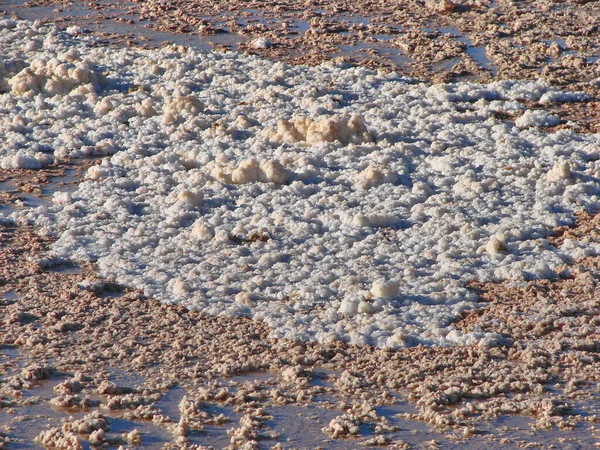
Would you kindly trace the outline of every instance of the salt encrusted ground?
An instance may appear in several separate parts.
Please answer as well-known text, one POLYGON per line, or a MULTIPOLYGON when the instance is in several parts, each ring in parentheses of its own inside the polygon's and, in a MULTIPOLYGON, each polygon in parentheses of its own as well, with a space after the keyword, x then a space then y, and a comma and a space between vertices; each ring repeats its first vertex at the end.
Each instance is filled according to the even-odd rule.
MULTIPOLYGON (((2 295, 0 365, 0 437, 10 447, 29 447, 34 436, 51 447, 64 438, 65 448, 76 448, 75 440, 129 446, 152 447, 182 448, 185 442, 252 447, 255 438, 264 449, 280 443, 283 448, 349 448, 391 440, 390 448, 403 448, 407 442, 417 448, 432 447, 431 438, 446 447, 491 446, 518 447, 591 448, 600 437, 596 435, 598 364, 599 260, 591 258, 577 262, 564 280, 506 285, 479 284, 471 286, 487 307, 468 314, 457 324, 466 331, 476 327, 505 336, 513 344, 494 348, 414 348, 393 352, 336 343, 323 346, 269 339, 265 327, 249 320, 207 317, 175 307, 160 305, 133 292, 100 282, 92 292, 82 290, 77 283, 95 275, 94 267, 45 269, 33 262, 47 253, 49 243, 27 227, 2 222, 0 256, 2 295), (314 433, 285 431, 293 417, 306 417, 306 428, 314 433), (439 431, 429 437, 413 419, 426 422, 439 431), (559 431, 529 433, 529 428, 559 431), (524 415, 524 420, 508 420, 511 415, 524 415), (81 417, 98 409, 102 415, 81 417), (397 412, 409 414, 399 419, 392 414, 397 412), (356 430, 359 438, 345 440, 356 430), (66 420, 69 413, 81 421, 66 420)), ((2 204, 18 206, 18 198, 33 201, 31 194, 44 196, 43 185, 65 168, 53 167, 40 171, 2 171, 2 204)), ((556 230, 557 245, 566 237, 598 241, 597 219, 581 214, 578 228, 556 230)))
POLYGON ((273 329, 273 336, 288 339, 335 340, 393 348, 422 344, 463 345, 481 341, 502 343, 501 335, 464 332, 447 325, 477 299, 465 287, 465 282, 553 278, 564 272, 564 263, 600 253, 600 247, 591 243, 582 246, 569 238, 557 246, 548 245, 548 227, 572 224, 573 213, 583 208, 596 212, 599 192, 598 136, 565 130, 550 133, 540 128, 556 125, 560 120, 542 110, 525 109, 524 100, 548 103, 586 101, 586 94, 561 92, 542 82, 459 83, 428 86, 390 74, 329 64, 313 68, 276 63, 235 54, 201 53, 176 46, 158 50, 96 48, 95 43, 76 30, 8 20, 2 23, 4 93, 1 98, 4 146, 0 151, 0 168, 39 168, 61 158, 115 154, 87 171, 85 179, 74 192, 56 192, 51 205, 11 215, 12 220, 37 224, 40 234, 58 236, 51 260, 96 261, 101 275, 166 303, 174 302, 210 314, 244 315, 262 320, 273 329), (514 124, 501 117, 506 112, 516 115, 514 124))

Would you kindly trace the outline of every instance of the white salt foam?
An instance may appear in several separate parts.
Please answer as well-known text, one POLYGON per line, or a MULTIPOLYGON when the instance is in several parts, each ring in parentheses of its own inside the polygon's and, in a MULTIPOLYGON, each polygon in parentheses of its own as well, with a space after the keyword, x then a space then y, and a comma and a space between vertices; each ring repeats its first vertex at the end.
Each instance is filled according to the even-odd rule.
POLYGON ((279 338, 328 340, 337 339, 392 348, 416 344, 458 345, 499 340, 476 329, 464 333, 450 324, 460 313, 473 306, 477 297, 464 287, 469 280, 493 281, 553 277, 574 258, 598 253, 598 245, 569 241, 557 249, 546 241, 552 227, 572 223, 575 210, 595 210, 598 201, 599 137, 566 130, 549 133, 538 127, 556 124, 547 112, 526 110, 520 100, 583 99, 582 95, 564 95, 543 81, 503 81, 487 84, 414 85, 398 76, 328 64, 317 67, 292 67, 238 54, 200 53, 176 46, 157 50, 98 48, 89 40, 47 25, 19 22, 0 27, 1 62, 0 129, 0 166, 41 167, 51 158, 115 154, 87 171, 86 179, 72 195, 56 195, 52 205, 21 213, 19 218, 34 221, 44 233, 59 237, 52 250, 57 258, 97 261, 101 274, 166 302, 176 302, 209 314, 248 315, 265 321, 279 338), (498 111, 522 112, 517 126, 495 118, 498 111))

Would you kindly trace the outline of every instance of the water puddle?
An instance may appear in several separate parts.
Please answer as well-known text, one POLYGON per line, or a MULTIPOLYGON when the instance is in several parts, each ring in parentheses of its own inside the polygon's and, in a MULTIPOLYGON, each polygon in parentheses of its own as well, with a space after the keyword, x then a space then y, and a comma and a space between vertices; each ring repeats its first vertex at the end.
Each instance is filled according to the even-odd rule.
POLYGON ((581 450, 590 448, 594 448, 596 440, 592 437, 593 428, 588 424, 580 424, 572 430, 560 430, 555 427, 550 430, 532 430, 531 425, 534 419, 530 417, 516 416, 505 416, 495 420, 488 425, 489 429, 497 433, 499 431, 500 437, 507 440, 513 444, 507 448, 526 448, 527 445, 534 448, 533 443, 537 443, 537 448, 558 448, 568 450, 581 450))
POLYGON ((588 57, 586 59, 586 63, 589 64, 597 64, 600 59, 600 55, 596 55, 598 56, 588 57))
POLYGON ((6 182, 0 182, 0 192, 4 191, 8 192, 12 192, 16 190, 17 188, 15 184, 10 182, 4 181, 6 182))
MULTIPOLYGON (((57 396, 53 387, 71 377, 67 374, 56 374, 49 379, 40 381, 30 390, 23 391, 22 399, 30 400, 32 404, 18 405, 13 408, 0 408, 0 429, 6 427, 8 437, 15 440, 11 442, 11 448, 26 449, 40 448, 33 444, 35 437, 52 426, 60 428, 66 419, 77 420, 95 411, 99 411, 107 419, 110 428, 107 432, 107 436, 112 443, 102 446, 115 448, 126 443, 122 436, 136 429, 142 433, 142 439, 141 448, 160 449, 166 444, 173 441, 173 436, 167 428, 155 424, 150 421, 136 421, 126 420, 122 418, 124 410, 116 411, 108 411, 99 407, 100 403, 105 401, 105 397, 85 390, 80 395, 88 395, 98 405, 87 408, 72 408, 55 406, 49 403, 50 399, 57 396)), ((123 387, 125 382, 143 384, 143 379, 138 376, 132 376, 113 367, 110 371, 112 380, 123 387)), ((177 412, 175 419, 179 418, 178 404, 180 400, 180 392, 175 392, 176 402, 172 409, 169 405, 160 405, 170 413, 177 412)), ((0 355, 7 354, 13 355, 19 350, 0 346, 0 355)), ((84 449, 92 448, 89 443, 84 440, 86 436, 80 435, 80 441, 84 449)))
POLYGON ((188 391, 180 387, 175 387, 168 390, 156 404, 156 407, 160 409, 167 416, 171 418, 174 422, 178 422, 180 418, 179 404, 188 391))
POLYGON ((470 57, 474 60, 481 66, 485 69, 491 71, 492 75, 496 75, 497 70, 493 62, 487 57, 486 52, 486 46, 472 47, 468 46, 466 50, 470 57))
POLYGON ((335 377, 338 377, 340 375, 340 371, 325 369, 322 368, 315 371, 314 376, 310 381, 310 386, 313 387, 332 388, 334 385, 335 377))
POLYGON ((242 418, 243 414, 235 412, 235 407, 221 405, 209 404, 203 409, 207 412, 216 415, 222 414, 231 420, 221 425, 208 425, 200 432, 192 433, 190 436, 191 443, 202 445, 209 445, 215 448, 227 448, 230 444, 230 438, 227 434, 228 429, 239 426, 239 420, 242 418))
MULTIPOLYGON (((235 407, 223 405, 215 403, 206 403, 201 405, 204 411, 214 415, 218 415, 222 414, 230 420, 220 426, 216 425, 208 425, 202 430, 191 430, 188 436, 189 444, 204 445, 210 445, 216 448, 226 448, 230 443, 230 438, 227 434, 227 430, 238 425, 239 420, 244 415, 235 412, 235 407)), ((181 413, 179 409, 179 405, 183 397, 187 394, 187 389, 176 387, 168 390, 165 394, 155 405, 171 419, 173 423, 178 423, 181 417, 181 413)))
POLYGON ((373 35, 373 38, 380 42, 391 42, 395 40, 396 38, 397 37, 393 34, 375 34, 377 35, 373 35))
POLYGON ((104 2, 95 2, 105 7, 99 12, 93 5, 73 4, 42 6, 26 6, 26 1, 22 0, 8 0, 2 2, 2 9, 10 14, 16 13, 20 19, 33 20, 40 19, 63 20, 67 22, 77 22, 80 20, 91 20, 100 16, 108 17, 127 16, 127 5, 133 6, 133 3, 127 2, 122 2, 117 8, 116 3, 104 2))
MULTIPOLYGON (((252 38, 236 32, 228 32, 232 21, 242 28, 252 24, 261 23, 267 25, 269 29, 278 29, 289 36, 303 36, 311 27, 310 23, 296 17, 276 17, 267 10, 260 10, 251 8, 243 9, 235 13, 226 12, 206 17, 209 22, 225 32, 210 34, 161 32, 152 28, 153 23, 148 21, 139 21, 139 16, 128 13, 128 7, 134 3, 105 3, 103 9, 98 11, 90 4, 67 5, 58 9, 54 6, 45 6, 25 7, 25 0, 11 0, 3 4, 3 9, 9 13, 16 12, 20 17, 31 20, 41 17, 45 17, 62 22, 64 26, 79 25, 108 39, 112 35, 124 35, 134 43, 152 47, 168 43, 187 46, 206 51, 218 49, 237 50, 252 38), (113 19, 124 18, 133 20, 133 24, 113 19)), ((394 32, 387 34, 377 34, 370 37, 371 42, 363 42, 353 45, 338 45, 339 51, 330 57, 346 57, 370 60, 380 63, 391 64, 409 73, 412 60, 398 49, 390 46, 399 30, 394 27, 394 32)), ((442 27, 435 31, 445 34, 450 34, 466 45, 466 52, 482 67, 495 75, 497 71, 494 64, 486 55, 486 48, 482 46, 473 46, 469 38, 458 29, 449 27, 442 27)), ((373 23, 367 16, 331 15, 331 21, 349 27, 357 26, 366 27, 373 23)), ((451 61, 434 66, 433 70, 446 70, 455 63, 451 61)), ((348 36, 353 35, 349 30, 340 34, 348 36)), ((323 9, 322 17, 328 17, 327 11, 323 9)))
MULTIPOLYGON (((44 401, 33 405, 16 407, 12 413, 9 408, 0 408, 0 427, 5 427, 9 430, 6 436, 16 440, 10 443, 10 449, 38 449, 41 448, 33 443, 34 439, 43 431, 53 427, 61 428, 65 420, 78 420, 99 408, 92 408, 84 410, 52 407, 49 403, 44 401)), ((106 418, 109 424, 109 429, 105 435, 114 443, 103 445, 103 448, 115 448, 127 443, 121 436, 137 429, 142 435, 142 441, 139 448, 157 450, 173 440, 172 434, 165 428, 157 426, 150 421, 131 421, 109 415, 104 410, 99 410, 106 418)), ((83 449, 99 448, 91 446, 84 435, 79 435, 80 441, 83 449)))
POLYGON ((47 414, 47 409, 40 407, 28 407, 27 415, 20 412, 21 408, 12 409, 10 408, 0 408, 0 428, 5 428, 10 429, 10 432, 6 433, 7 437, 15 439, 16 442, 10 444, 10 448, 28 450, 39 449, 41 448, 32 442, 38 434, 52 426, 59 427, 62 423, 59 416, 49 417, 47 414))
POLYGON ((358 16, 338 15, 340 16, 336 16, 336 19, 341 22, 346 22, 350 24, 351 25, 362 25, 367 26, 370 24, 371 20, 370 18, 362 16, 358 16))
POLYGON ((13 291, 9 291, 1 295, 0 300, 0 306, 6 306, 15 303, 18 299, 19 297, 17 293, 13 291))
POLYGON ((346 57, 355 58, 357 55, 367 59, 383 62, 388 61, 401 68, 405 71, 410 71, 410 65, 413 61, 404 54, 401 50, 387 47, 379 46, 369 43, 364 43, 360 42, 352 45, 342 45, 338 46, 339 52, 338 52, 330 56, 335 57, 346 57))
POLYGON ((307 32, 311 28, 311 24, 308 22, 300 19, 294 18, 287 19, 282 19, 279 23, 283 26, 285 23, 285 28, 294 30, 289 34, 298 35, 303 34, 307 32))
POLYGON ((249 372, 244 374, 231 377, 229 380, 232 384, 255 383, 267 383, 275 379, 275 375, 268 372, 249 372))
POLYGON ((10 204, 0 205, 0 218, 7 218, 13 213, 19 210, 27 208, 35 208, 41 206, 48 206, 52 204, 51 198, 47 197, 42 197, 37 195, 24 193, 19 193, 15 195, 16 199, 15 199, 14 203, 10 204))
POLYGON ((455 28, 449 27, 440 27, 438 31, 442 34, 449 34, 455 37, 461 42, 467 44, 465 45, 469 45, 471 42, 461 31, 455 28))
POLYGON ((275 418, 271 420, 266 421, 266 426, 271 429, 276 430, 279 435, 278 440, 284 443, 286 447, 303 448, 316 448, 320 447, 330 449, 342 449, 353 448, 350 441, 342 440, 332 440, 320 430, 329 424, 332 419, 341 414, 340 411, 335 410, 312 408, 306 408, 299 406, 288 405, 283 407, 269 409, 267 412, 275 418))
POLYGON ((449 34, 455 37, 457 40, 465 45, 467 54, 483 68, 490 71, 492 75, 496 75, 497 70, 493 62, 486 55, 486 46, 474 46, 471 40, 459 30, 455 28, 443 27, 438 29, 441 34, 449 34))
POLYGON ((81 267, 77 264, 70 262, 62 262, 59 264, 50 266, 45 268, 46 272, 66 274, 78 274, 82 272, 81 267))
POLYGON ((559 38, 554 38, 556 39, 548 40, 543 41, 548 45, 550 46, 551 45, 554 43, 558 44, 562 49, 566 49, 567 47, 567 45, 565 39, 559 38))
MULTIPOLYGON (((164 448, 165 444, 172 442, 173 438, 172 434, 165 428, 159 427, 148 421, 137 421, 135 422, 116 417, 109 418, 110 431, 109 436, 127 434, 134 430, 138 430, 141 434, 141 443, 138 447, 132 446, 127 446, 127 448, 140 448, 152 450, 158 450, 164 448)), ((112 447, 117 448, 118 444, 112 447)))
POLYGON ((434 72, 440 72, 449 71, 457 64, 461 62, 462 58, 460 57, 453 57, 455 58, 450 58, 442 61, 433 65, 431 67, 434 72))
POLYGON ((31 208, 42 206, 47 206, 51 204, 51 199, 33 194, 19 193, 18 196, 19 200, 15 203, 19 206, 31 208))
POLYGON ((8 197, 4 200, 0 197, 0 219, 7 218, 14 210, 13 206, 9 203, 5 203, 5 201, 10 199, 10 195, 17 192, 17 186, 10 182, 0 182, 0 196, 4 193, 8 197))
MULTIPOLYGON (((0 219, 9 217, 12 213, 18 210, 26 208, 33 208, 52 205, 52 198, 55 193, 60 192, 67 192, 72 193, 76 190, 80 180, 80 169, 74 168, 65 170, 65 175, 52 177, 49 182, 41 186, 41 193, 36 194, 20 191, 18 186, 11 181, 7 181, 0 183, 0 193, 3 191, 11 194, 12 203, 0 203, 0 219)), ((91 160, 99 158, 85 158, 91 160)))
POLYGON ((0 355, 5 358, 11 359, 15 359, 19 358, 20 354, 20 352, 18 346, 12 345, 6 345, 2 344, 4 345, 0 345, 0 355))
POLYGON ((244 8, 240 10, 242 14, 253 16, 260 17, 269 11, 266 11, 254 8, 244 8))

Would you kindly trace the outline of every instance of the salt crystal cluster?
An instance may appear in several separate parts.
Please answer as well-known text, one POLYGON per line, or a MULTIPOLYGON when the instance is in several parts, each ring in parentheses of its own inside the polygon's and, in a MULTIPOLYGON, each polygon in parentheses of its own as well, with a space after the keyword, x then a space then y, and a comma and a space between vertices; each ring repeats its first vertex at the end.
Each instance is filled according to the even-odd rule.
POLYGON ((555 269, 579 256, 599 253, 597 244, 568 240, 558 249, 547 242, 551 228, 573 223, 575 211, 598 208, 599 135, 582 135, 570 130, 548 131, 542 128, 556 124, 556 119, 542 111, 527 111, 522 101, 575 101, 583 97, 563 94, 542 81, 500 81, 489 84, 462 83, 428 86, 363 68, 344 68, 331 63, 316 67, 292 67, 234 53, 202 53, 174 45, 157 50, 96 48, 90 37, 39 23, 15 22, 0 28, 2 92, 0 96, 0 167, 35 167, 68 157, 108 155, 89 169, 75 193, 54 195, 52 205, 16 214, 13 219, 34 221, 43 234, 58 236, 53 248, 55 259, 96 260, 101 275, 166 302, 176 302, 208 314, 247 315, 270 325, 273 336, 292 339, 338 340, 393 348, 417 344, 458 345, 499 340, 480 331, 464 333, 450 323, 475 303, 476 295, 464 287, 468 281, 521 280, 558 275, 555 269), (499 119, 502 111, 522 113, 516 124, 499 119))
POLYGON ((46 60, 46 58, 33 60, 30 65, 9 79, 8 83, 11 89, 11 93, 16 96, 28 96, 32 97, 40 93, 48 97, 59 95, 72 94, 82 96, 96 91, 98 87, 98 79, 91 65, 86 61, 78 62, 79 57, 76 51, 46 60))
POLYGON ((356 115, 349 117, 342 117, 334 115, 332 116, 319 117, 315 119, 308 117, 297 117, 290 120, 280 120, 277 125, 277 130, 273 132, 268 130, 265 135, 277 141, 292 143, 297 142, 304 142, 315 144, 322 142, 331 142, 338 141, 344 144, 352 142, 358 142, 369 141, 371 138, 360 116, 356 115))

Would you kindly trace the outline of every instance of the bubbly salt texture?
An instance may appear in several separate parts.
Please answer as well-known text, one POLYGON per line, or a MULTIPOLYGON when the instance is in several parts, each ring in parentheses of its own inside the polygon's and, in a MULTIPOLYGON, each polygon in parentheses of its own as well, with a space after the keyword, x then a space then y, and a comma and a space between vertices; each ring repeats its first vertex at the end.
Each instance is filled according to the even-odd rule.
POLYGON ((90 170, 75 193, 56 193, 52 204, 14 216, 37 223, 42 233, 59 236, 52 249, 57 259, 96 260, 102 276, 142 290, 164 302, 174 302, 211 314, 247 315, 265 321, 279 338, 333 340, 395 348, 418 343, 444 345, 497 342, 502 338, 476 329, 464 333, 450 324, 477 299, 464 285, 470 280, 519 280, 557 276, 572 259, 599 253, 598 245, 568 240, 558 249, 546 241, 551 227, 572 223, 575 210, 593 210, 598 201, 599 137, 562 130, 551 134, 537 127, 556 122, 549 113, 527 111, 521 100, 578 101, 582 94, 562 93, 543 82, 502 81, 486 85, 464 83, 429 86, 411 84, 409 80, 360 68, 343 68, 332 63, 316 67, 293 67, 238 54, 201 53, 175 46, 157 50, 94 48, 93 41, 35 23, 1 21, 2 64, 0 133, 7 144, 0 148, 1 166, 41 166, 49 160, 93 154, 115 154, 90 170), (494 117, 499 111, 523 115, 517 126, 494 117))

